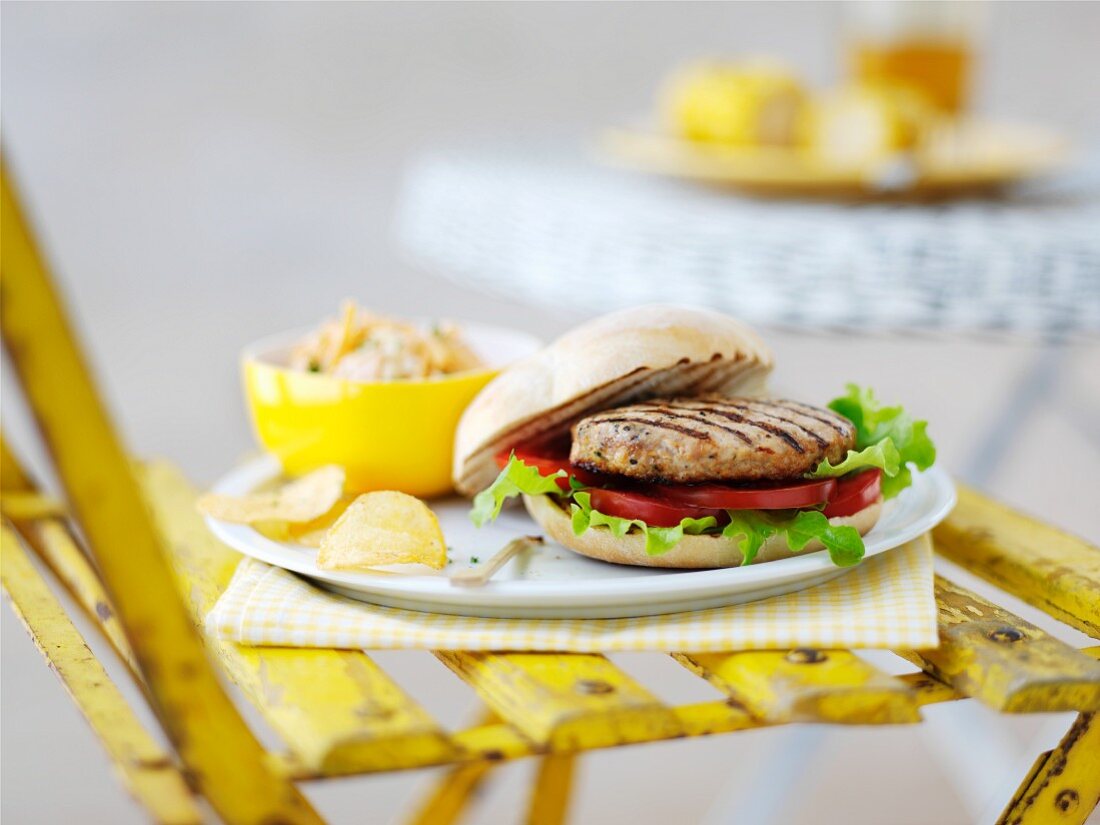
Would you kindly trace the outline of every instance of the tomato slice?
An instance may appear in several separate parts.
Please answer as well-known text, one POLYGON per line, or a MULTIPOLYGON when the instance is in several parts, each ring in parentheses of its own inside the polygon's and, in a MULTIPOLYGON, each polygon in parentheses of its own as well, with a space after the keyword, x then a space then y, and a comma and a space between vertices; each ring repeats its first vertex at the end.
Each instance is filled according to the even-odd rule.
POLYGON ((713 515, 721 523, 729 520, 724 510, 693 507, 688 505, 671 503, 650 495, 638 492, 594 488, 590 490, 592 508, 606 515, 615 516, 628 519, 638 519, 653 527, 670 527, 679 525, 684 518, 701 518, 713 515))
POLYGON ((680 485, 650 485, 654 493, 674 502, 700 507, 737 510, 746 509, 789 509, 810 507, 830 501, 838 487, 836 479, 829 478, 802 481, 773 483, 762 482, 751 487, 740 487, 718 484, 680 485))
POLYGON ((581 484, 592 485, 606 483, 606 479, 572 464, 568 457, 568 446, 564 449, 547 446, 534 447, 523 445, 500 452, 496 457, 496 462, 501 469, 506 465, 512 452, 527 465, 537 467, 542 475, 547 476, 552 475, 563 469, 567 475, 557 480, 558 486, 563 490, 568 490, 570 486, 568 480, 569 476, 574 476, 581 484))
POLYGON ((881 470, 876 468, 858 473, 840 480, 835 493, 824 510, 824 515, 829 518, 853 515, 874 503, 881 496, 881 470))
POLYGON ((590 487, 592 507, 607 515, 640 520, 657 527, 676 526, 684 517, 699 518, 709 515, 715 516, 721 524, 729 520, 725 510, 747 510, 796 509, 827 504, 823 512, 827 517, 850 516, 875 502, 881 494, 881 471, 877 469, 866 471, 839 480, 834 478, 784 482, 762 482, 751 487, 716 484, 654 484, 638 483, 585 470, 569 462, 569 443, 522 445, 503 451, 496 456, 497 465, 504 468, 512 452, 527 465, 537 467, 544 476, 564 470, 567 475, 556 481, 563 491, 569 490, 569 476, 590 487), (626 484, 630 489, 606 489, 626 484))

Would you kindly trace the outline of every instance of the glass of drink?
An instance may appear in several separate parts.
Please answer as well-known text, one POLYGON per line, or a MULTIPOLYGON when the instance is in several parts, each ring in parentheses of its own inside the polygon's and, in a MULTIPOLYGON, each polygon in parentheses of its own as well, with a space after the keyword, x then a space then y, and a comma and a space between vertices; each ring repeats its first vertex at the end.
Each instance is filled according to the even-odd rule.
POLYGON ((978 36, 985 10, 983 3, 973 0, 954 0, 947 2, 929 2, 925 0, 859 0, 845 4, 844 28, 849 75, 858 83, 879 86, 901 87, 918 93, 944 114, 959 115, 966 107, 978 36))

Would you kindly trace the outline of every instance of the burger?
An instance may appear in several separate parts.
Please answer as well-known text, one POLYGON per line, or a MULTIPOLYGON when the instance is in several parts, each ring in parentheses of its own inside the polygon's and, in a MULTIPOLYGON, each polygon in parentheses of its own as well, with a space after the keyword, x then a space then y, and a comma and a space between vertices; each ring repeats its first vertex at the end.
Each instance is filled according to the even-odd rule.
POLYGON ((581 326, 492 380, 466 410, 455 433, 454 478, 456 489, 474 498, 471 518, 478 527, 494 519, 509 500, 521 497, 531 517, 559 544, 584 555, 613 563, 672 568, 717 568, 764 562, 825 548, 841 567, 858 563, 864 555, 863 536, 877 524, 884 502, 911 484, 911 467, 927 469, 936 456, 924 421, 914 421, 901 407, 880 405, 872 391, 853 385, 825 407, 769 395, 766 382, 773 365, 773 354, 752 330, 733 318, 705 309, 651 306, 616 312, 581 326))

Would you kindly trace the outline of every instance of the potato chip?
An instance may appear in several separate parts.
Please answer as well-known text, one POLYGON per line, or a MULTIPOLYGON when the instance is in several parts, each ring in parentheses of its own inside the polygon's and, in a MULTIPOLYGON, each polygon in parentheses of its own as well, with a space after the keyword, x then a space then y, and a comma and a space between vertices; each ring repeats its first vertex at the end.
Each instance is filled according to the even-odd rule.
POLYGON ((318 566, 324 569, 360 568, 391 564, 421 563, 440 570, 446 564, 446 545, 438 520, 425 503, 412 496, 394 491, 381 491, 361 495, 349 506, 323 538, 317 560, 318 566))
POLYGON ((288 540, 295 544, 314 549, 319 549, 325 536, 330 528, 324 527, 300 533, 295 533, 290 536, 288 540))
POLYGON ((323 467, 273 490, 238 496, 207 494, 199 498, 196 505, 202 514, 233 523, 262 525, 266 535, 283 536, 292 524, 304 524, 321 518, 331 511, 342 499, 346 473, 340 466, 331 465, 323 467))
POLYGON ((267 521, 252 522, 250 526, 265 537, 277 542, 285 542, 291 540, 291 534, 290 530, 291 526, 289 522, 273 520, 265 520, 267 521))
POLYGON ((355 499, 355 496, 344 496, 329 512, 317 519, 303 523, 288 524, 286 534, 281 540, 286 541, 316 549, 320 547, 323 537, 355 499))

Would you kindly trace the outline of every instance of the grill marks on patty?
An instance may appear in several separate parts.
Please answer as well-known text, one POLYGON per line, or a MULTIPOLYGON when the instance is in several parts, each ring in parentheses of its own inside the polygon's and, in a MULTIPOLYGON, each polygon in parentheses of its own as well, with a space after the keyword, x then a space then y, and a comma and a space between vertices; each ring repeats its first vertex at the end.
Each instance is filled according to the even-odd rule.
POLYGON ((792 401, 742 398, 699 397, 655 400, 598 413, 581 420, 573 427, 572 461, 587 469, 624 475, 638 479, 692 482, 795 478, 813 469, 824 458, 837 462, 854 444, 855 429, 851 422, 831 411, 792 401))
POLYGON ((785 407, 805 417, 822 423, 842 436, 850 435, 854 436, 855 428, 850 420, 827 408, 819 408, 799 402, 787 400, 773 400, 765 403, 776 406, 785 407))
POLYGON ((841 437, 846 437, 854 433, 854 427, 848 420, 828 410, 818 410, 818 413, 827 413, 831 418, 806 411, 818 409, 790 401, 784 400, 752 401, 748 399, 739 402, 729 401, 723 405, 734 409, 746 411, 792 425, 798 432, 814 441, 821 448, 827 447, 829 443, 817 430, 790 417, 791 414, 799 415, 825 425, 830 430, 841 437), (780 415, 776 410, 787 411, 787 415, 780 415))
MULTIPOLYGON (((790 417, 792 412, 825 425, 829 431, 843 438, 854 433, 853 425, 846 419, 828 410, 818 411, 832 416, 832 421, 821 415, 805 414, 806 406, 783 400, 758 401, 747 399, 706 398, 675 400, 667 402, 657 401, 634 405, 633 409, 689 418, 714 426, 720 426, 707 416, 719 416, 749 428, 761 429, 782 439, 792 449, 800 453, 805 453, 805 446, 799 439, 809 438, 819 448, 826 449, 830 442, 817 430, 790 417), (695 415, 684 415, 680 410, 691 410, 695 415), (777 411, 788 410, 788 415, 780 415, 777 411), (772 421, 788 425, 784 427, 772 421)), ((753 444, 752 440, 743 430, 721 427, 738 436, 747 444, 753 444)))
MULTIPOLYGON (((800 442, 784 429, 773 424, 752 419, 736 412, 719 408, 711 411, 713 415, 721 416, 751 428, 756 428, 770 433, 782 439, 795 451, 801 453, 805 451, 800 442)), ((751 444, 751 438, 747 442, 751 444)), ((705 411, 700 414, 706 415, 705 411)))
MULTIPOLYGON (((619 417, 611 417, 602 419, 603 424, 613 423, 640 424, 659 429, 665 429, 703 440, 710 440, 710 434, 704 431, 672 423, 667 418, 682 418, 693 421, 699 420, 689 416, 673 416, 665 415, 658 418, 649 419, 643 418, 619 417)), ((630 427, 624 427, 623 431, 629 431, 630 427)))

